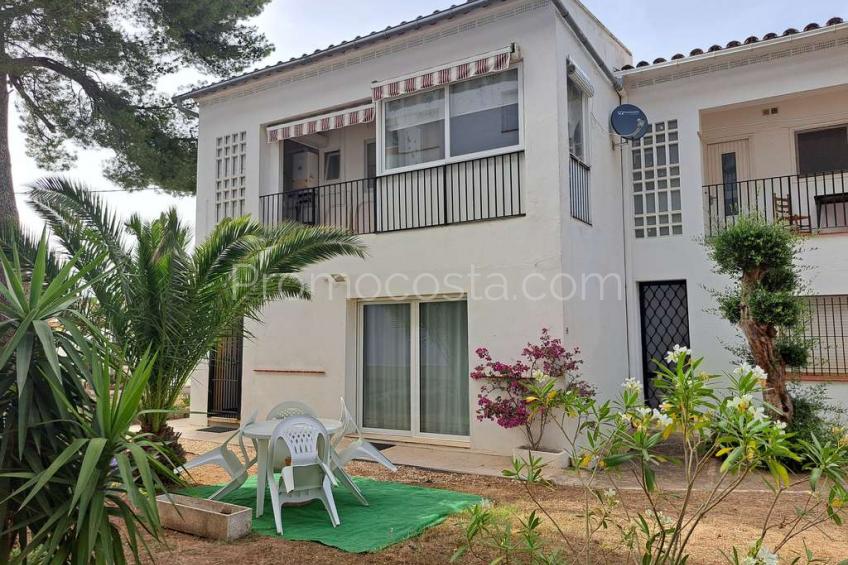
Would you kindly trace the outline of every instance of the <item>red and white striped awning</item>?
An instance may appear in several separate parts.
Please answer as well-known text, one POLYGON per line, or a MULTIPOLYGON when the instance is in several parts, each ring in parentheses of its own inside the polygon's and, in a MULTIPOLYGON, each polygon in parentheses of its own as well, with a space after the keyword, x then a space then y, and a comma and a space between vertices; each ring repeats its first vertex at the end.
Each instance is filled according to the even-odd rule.
POLYGON ((323 132, 363 123, 373 122, 375 118, 374 103, 364 105, 328 113, 272 126, 266 128, 268 143, 281 141, 285 139, 323 132))
POLYGON ((518 51, 516 46, 513 44, 504 48, 445 65, 378 82, 372 83, 372 97, 375 101, 404 95, 475 77, 506 70, 518 59, 518 51))

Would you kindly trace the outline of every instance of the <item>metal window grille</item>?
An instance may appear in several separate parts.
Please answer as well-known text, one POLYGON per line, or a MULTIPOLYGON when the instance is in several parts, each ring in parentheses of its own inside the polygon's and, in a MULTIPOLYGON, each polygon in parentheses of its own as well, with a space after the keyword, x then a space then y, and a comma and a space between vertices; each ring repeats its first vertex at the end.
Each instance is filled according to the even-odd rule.
POLYGON ((805 297, 806 308, 802 326, 802 337, 810 341, 811 345, 806 366, 795 368, 798 372, 814 375, 848 375, 848 336, 846 332, 848 321, 848 295, 818 295, 805 297))
POLYGON ((570 158, 569 179, 570 201, 571 216, 587 224, 591 225, 590 167, 581 161, 572 154, 570 158))

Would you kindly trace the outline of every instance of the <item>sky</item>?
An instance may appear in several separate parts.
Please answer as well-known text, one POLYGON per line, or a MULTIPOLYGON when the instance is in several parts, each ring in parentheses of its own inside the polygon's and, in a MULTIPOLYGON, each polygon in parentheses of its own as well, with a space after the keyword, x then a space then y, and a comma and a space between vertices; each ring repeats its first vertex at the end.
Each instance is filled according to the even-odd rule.
MULTIPOLYGON (((668 59, 677 52, 686 54, 697 46, 704 49, 713 44, 723 45, 732 40, 742 40, 751 35, 761 36, 772 31, 779 33, 791 26, 800 30, 809 22, 823 23, 834 15, 848 19, 848 0, 817 0, 813 2, 798 2, 794 0, 617 0, 583 0, 585 5, 633 52, 634 62, 662 57, 668 59)), ((255 66, 263 66, 333 44, 448 7, 458 0, 359 0, 355 2, 348 0, 273 0, 253 23, 266 35, 275 47, 273 54, 255 66)), ((102 176, 103 161, 111 155, 105 150, 80 151, 77 166, 63 174, 85 181, 95 190, 112 190, 101 195, 125 217, 134 212, 151 219, 170 206, 176 206, 186 222, 194 224, 194 197, 175 197, 151 191, 129 193, 119 190, 102 176)), ((18 117, 13 107, 10 140, 18 207, 23 225, 40 231, 42 224, 26 203, 26 185, 51 172, 42 170, 25 153, 25 139, 18 128, 18 117)), ((180 93, 187 82, 202 78, 193 72, 163 79, 161 87, 168 94, 180 93)))

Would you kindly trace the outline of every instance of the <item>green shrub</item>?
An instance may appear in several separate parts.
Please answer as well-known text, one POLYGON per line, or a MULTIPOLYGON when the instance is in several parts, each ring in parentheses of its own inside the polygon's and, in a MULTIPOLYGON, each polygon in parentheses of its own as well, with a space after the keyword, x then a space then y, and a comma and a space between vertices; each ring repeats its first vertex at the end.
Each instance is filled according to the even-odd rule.
POLYGON ((160 478, 175 480, 169 466, 163 466, 153 454, 168 460, 167 455, 145 435, 130 431, 153 368, 153 358, 145 355, 136 365, 128 366, 122 350, 116 348, 79 309, 88 288, 82 281, 86 274, 102 265, 96 258, 88 263, 72 259, 57 272, 48 265, 47 236, 43 236, 30 267, 23 267, 14 245, 11 260, 0 251, 0 265, 5 283, 0 282, 0 411, 0 529, 0 563, 45 563, 40 556, 47 555, 50 563, 125 563, 127 550, 137 561, 144 534, 157 539, 161 530, 154 496, 163 487, 160 478))
POLYGON ((789 384, 789 390, 795 404, 795 417, 786 430, 793 433, 795 440, 810 441, 813 436, 823 442, 828 441, 837 442, 845 435, 842 430, 848 410, 842 406, 833 402, 829 395, 825 384, 806 385, 797 382, 789 384))

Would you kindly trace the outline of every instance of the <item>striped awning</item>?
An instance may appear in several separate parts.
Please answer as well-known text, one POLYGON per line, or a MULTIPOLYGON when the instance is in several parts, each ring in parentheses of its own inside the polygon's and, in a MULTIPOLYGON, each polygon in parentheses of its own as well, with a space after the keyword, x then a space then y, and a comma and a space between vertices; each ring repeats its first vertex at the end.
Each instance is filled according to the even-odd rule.
POLYGON ((508 69, 512 63, 518 59, 518 50, 514 43, 498 50, 482 54, 445 65, 378 82, 372 83, 372 99, 375 101, 404 95, 491 73, 500 72, 508 69))
POLYGON ((338 110, 324 114, 272 126, 266 127, 268 143, 271 143, 294 137, 324 132, 358 124, 373 122, 375 118, 374 103, 364 105, 342 110, 338 110))

